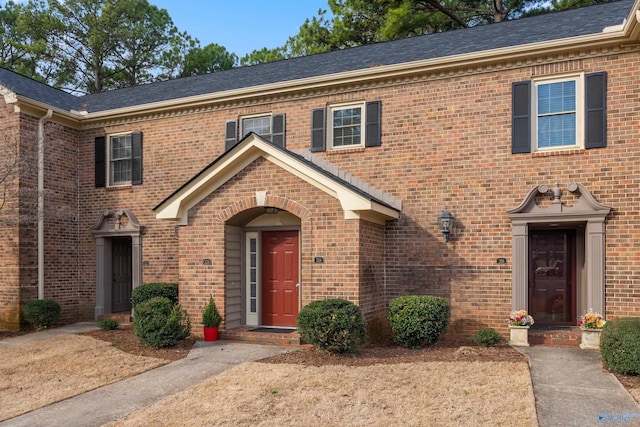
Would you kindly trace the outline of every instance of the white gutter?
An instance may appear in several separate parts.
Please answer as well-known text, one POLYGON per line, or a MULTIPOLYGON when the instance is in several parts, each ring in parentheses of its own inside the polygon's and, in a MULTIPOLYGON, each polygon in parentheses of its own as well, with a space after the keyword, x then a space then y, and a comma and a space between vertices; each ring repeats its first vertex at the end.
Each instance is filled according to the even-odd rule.
POLYGON ((37 210, 38 224, 38 299, 44 299, 44 124, 52 117, 53 111, 49 108, 46 114, 39 119, 38 126, 38 206, 37 210))

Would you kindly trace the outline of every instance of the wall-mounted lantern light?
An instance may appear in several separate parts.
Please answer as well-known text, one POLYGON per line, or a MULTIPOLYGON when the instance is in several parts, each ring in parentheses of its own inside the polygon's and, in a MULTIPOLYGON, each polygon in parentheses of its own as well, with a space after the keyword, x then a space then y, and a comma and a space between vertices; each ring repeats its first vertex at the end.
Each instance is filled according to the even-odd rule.
POLYGON ((449 211, 445 209, 440 215, 439 218, 440 230, 443 235, 445 245, 450 239, 450 235, 451 229, 453 222, 454 217, 452 215, 449 211))

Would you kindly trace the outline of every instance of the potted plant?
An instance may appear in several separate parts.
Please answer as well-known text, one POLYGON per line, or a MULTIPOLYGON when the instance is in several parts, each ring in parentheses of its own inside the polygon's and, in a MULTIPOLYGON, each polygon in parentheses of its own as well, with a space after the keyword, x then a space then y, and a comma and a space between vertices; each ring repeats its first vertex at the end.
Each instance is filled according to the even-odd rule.
POLYGON ((534 318, 525 310, 519 310, 517 311, 513 311, 510 316, 508 321, 510 330, 510 340, 509 344, 513 346, 529 346, 528 339, 528 331, 530 326, 534 324, 534 318))
POLYGON ((218 338, 218 329, 222 319, 212 296, 210 295, 209 301, 203 312, 202 319, 203 326, 204 336, 205 341, 216 341, 218 338))
POLYGON ((606 322, 600 313, 594 312, 590 309, 587 313, 585 313, 579 322, 579 326, 582 331, 582 335, 580 348, 585 349, 599 349, 600 335, 603 327, 606 322))

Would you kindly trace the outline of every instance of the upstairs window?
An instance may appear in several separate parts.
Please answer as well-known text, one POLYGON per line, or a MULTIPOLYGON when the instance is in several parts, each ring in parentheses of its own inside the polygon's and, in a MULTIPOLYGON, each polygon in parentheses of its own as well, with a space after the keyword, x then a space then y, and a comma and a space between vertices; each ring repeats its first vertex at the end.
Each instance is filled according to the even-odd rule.
POLYGON ((348 107, 334 107, 330 109, 332 125, 329 129, 330 133, 331 148, 351 147, 363 145, 362 118, 362 106, 350 106, 348 107))
POLYGON ((97 137, 95 141, 95 187, 134 185, 142 184, 142 134, 138 132, 113 135, 106 137, 97 137))
POLYGON ((241 121, 242 132, 241 133, 242 137, 243 137, 252 132, 253 132, 265 138, 266 139, 271 140, 271 127, 271 116, 252 117, 243 118, 241 121))
POLYGON ((109 171, 110 169, 109 182, 109 186, 131 184, 133 162, 132 161, 132 141, 131 134, 126 135, 110 136, 109 143, 110 148, 109 153, 109 171))
POLYGON ((238 142, 241 139, 252 132, 270 141, 276 145, 285 148, 285 114, 266 115, 243 117, 238 120, 227 121, 225 129, 225 151, 233 148, 238 142))
POLYGON ((325 151, 327 146, 331 149, 338 149, 360 147, 372 147, 381 145, 381 101, 374 101, 364 103, 345 105, 338 105, 312 110, 312 131, 311 152, 325 151))
POLYGON ((583 122, 583 114, 577 110, 578 94, 582 101, 582 91, 578 92, 577 88, 582 79, 574 78, 569 80, 549 82, 535 82, 535 90, 537 110, 537 120, 535 124, 537 128, 537 149, 542 150, 550 148, 567 147, 575 147, 581 145, 582 126, 577 126, 583 122))
POLYGON ((571 148, 599 148, 606 147, 606 73, 601 72, 584 75, 580 74, 552 79, 547 78, 514 83, 512 89, 512 153, 525 153, 539 151, 550 151, 571 148))

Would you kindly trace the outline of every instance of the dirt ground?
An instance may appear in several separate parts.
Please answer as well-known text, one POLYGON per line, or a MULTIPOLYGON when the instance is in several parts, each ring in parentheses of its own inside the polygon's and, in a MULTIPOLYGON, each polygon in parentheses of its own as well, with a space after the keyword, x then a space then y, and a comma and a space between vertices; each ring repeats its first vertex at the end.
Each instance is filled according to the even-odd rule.
POLYGON ((113 426, 179 425, 184 426, 386 426, 392 425, 413 426, 507 426, 530 427, 537 426, 535 403, 527 363, 465 361, 455 362, 424 362, 354 366, 335 365, 317 366, 286 364, 245 363, 108 425, 113 426))
MULTIPOLYGON (((468 342, 440 342, 427 348, 412 350, 396 346, 388 341, 361 347, 356 355, 349 355, 337 356, 308 347, 260 361, 262 363, 283 363, 313 366, 337 365, 354 366, 366 366, 376 364, 393 364, 432 361, 460 361, 469 360, 519 362, 526 362, 526 357, 504 343, 496 347, 485 348, 469 344, 468 342)), ((155 349, 147 346, 141 345, 133 334, 131 326, 126 326, 114 331, 96 330, 85 334, 97 339, 113 343, 115 347, 132 354, 143 356, 160 358, 171 361, 180 359, 186 356, 195 342, 191 337, 183 341, 173 348, 167 349, 155 349)), ((615 374, 621 383, 639 403, 640 401, 640 376, 628 376, 615 374)))
POLYGON ((107 342, 96 340, 86 336, 70 335, 61 335, 43 340, 6 347, 0 346, 0 413, 0 421, 13 417, 98 387, 121 380, 167 363, 169 361, 153 357, 145 357, 123 352, 112 346, 107 342))
MULTIPOLYGON (((411 413, 416 421, 431 416, 430 425, 495 425, 498 419, 500 425, 536 425, 535 408, 526 358, 508 345, 486 348, 448 341, 418 350, 410 350, 387 343, 363 346, 355 355, 337 356, 308 347, 235 368, 196 387, 121 420, 113 425, 148 425, 149 421, 157 420, 161 426, 174 421, 182 425, 225 425, 226 421, 238 425, 292 425, 296 419, 303 425, 330 424, 353 425, 385 425, 389 424, 422 425, 405 417, 411 413), (505 390, 517 390, 521 396, 514 400, 505 399, 505 390), (219 404, 230 408, 221 412, 219 404), (516 413, 513 421, 507 414, 516 413)), ((155 349, 140 344, 128 325, 113 331, 92 331, 81 336, 61 337, 45 346, 40 343, 17 357, 0 348, 0 360, 20 360, 15 366, 0 367, 0 408, 16 408, 12 414, 0 413, 2 420, 92 388, 186 357, 195 342, 191 337, 170 349, 155 349), (35 382, 33 366, 37 366, 39 391, 43 388, 42 372, 47 371, 47 364, 57 367, 43 381, 53 381, 47 389, 64 391, 64 395, 43 400, 33 387, 20 388, 35 382), (15 403, 22 400, 30 403, 21 409, 15 403), (83 376, 94 381, 89 384, 81 385, 83 376), (66 348, 66 355, 52 349, 66 348), (123 371, 124 366, 134 366, 131 371, 123 371), (41 353, 46 347, 50 354, 41 353)), ((640 395, 640 377, 618 377, 637 400, 640 395)), ((0 333, 0 339, 17 334, 0 333)))

